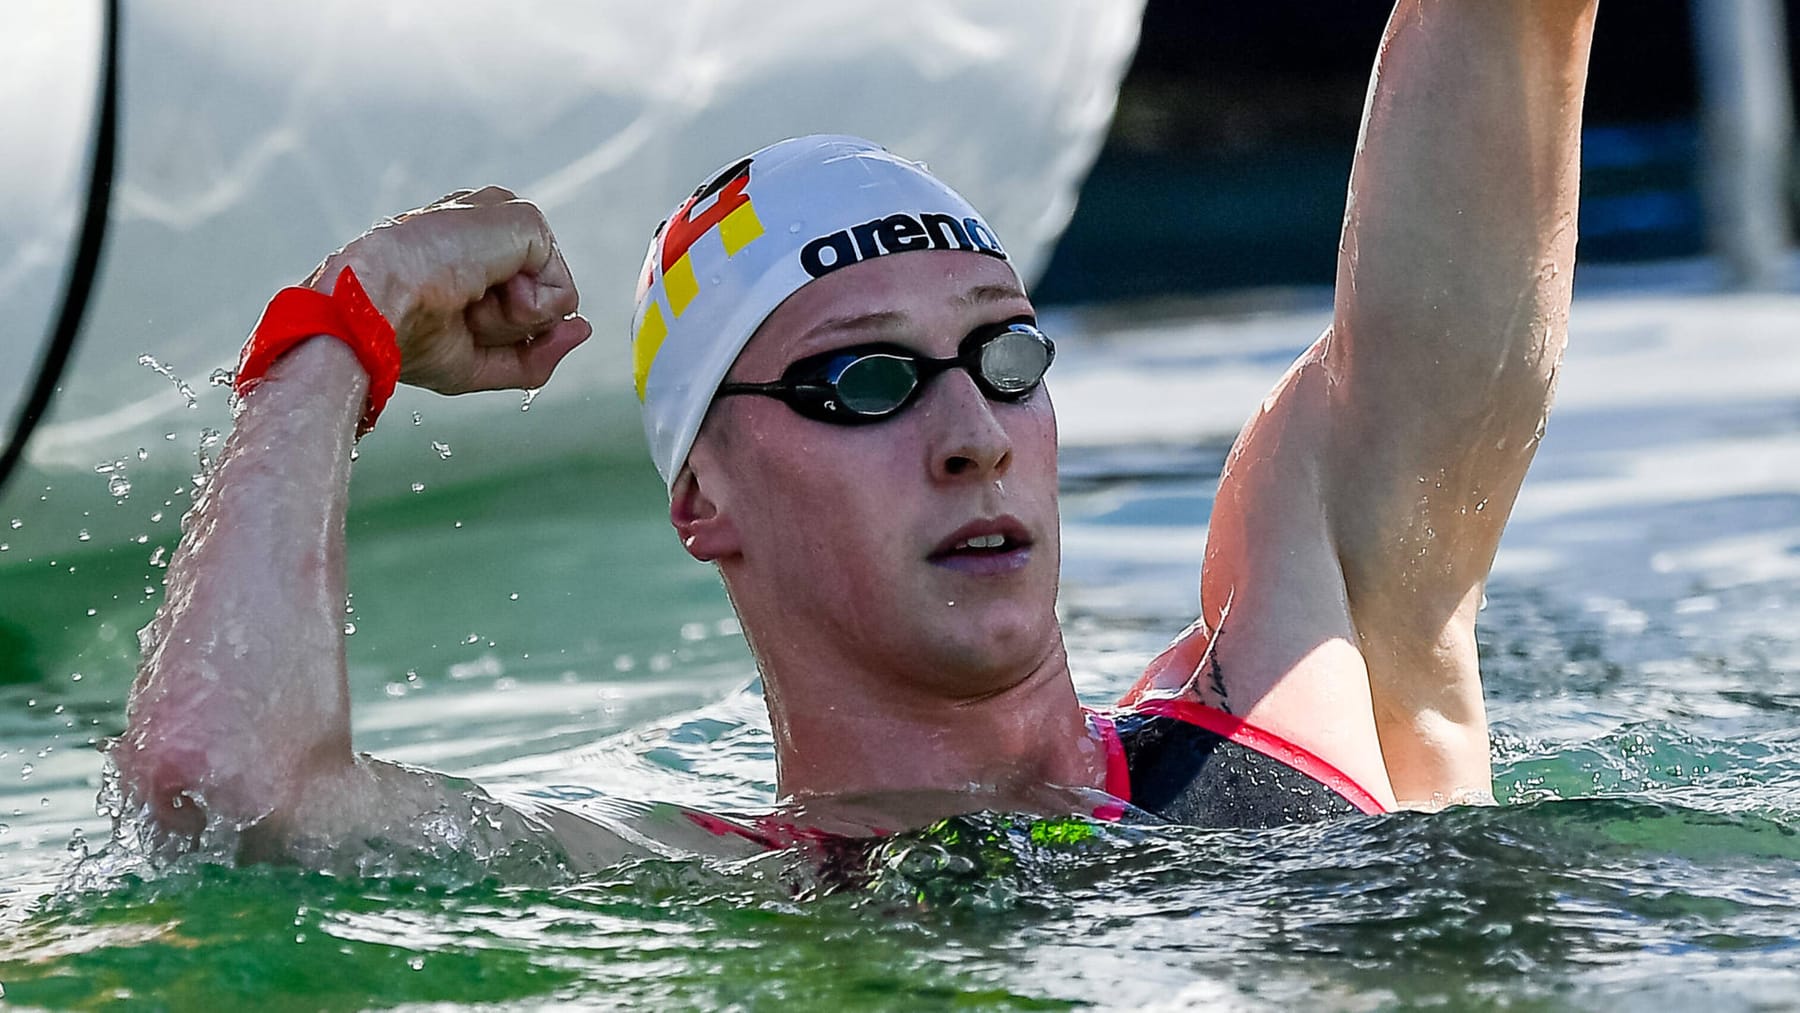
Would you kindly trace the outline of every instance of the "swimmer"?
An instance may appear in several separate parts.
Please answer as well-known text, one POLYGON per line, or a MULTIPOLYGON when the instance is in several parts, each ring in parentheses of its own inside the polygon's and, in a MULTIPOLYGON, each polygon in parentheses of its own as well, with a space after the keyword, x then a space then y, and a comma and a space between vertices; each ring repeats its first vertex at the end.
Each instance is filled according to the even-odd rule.
MULTIPOLYGON (((921 167, 856 138, 814 136, 777 143, 715 173, 656 230, 630 332, 635 381, 680 544, 720 572, 762 676, 789 819, 783 831, 719 821, 717 831, 781 844, 834 814, 858 826, 898 828, 961 806, 1118 814, 1128 804, 1166 821, 1248 827, 1490 798, 1492 775, 1473 624, 1501 531, 1543 429, 1566 336, 1575 248, 1580 116, 1595 0, 1399 0, 1382 41, 1350 184, 1331 325, 1279 381, 1231 447, 1211 516, 1197 621, 1151 662, 1115 712, 1091 713, 1078 704, 1055 612, 1060 563, 1055 418, 1046 377, 1055 349, 1002 243, 978 212, 921 167)), ((351 746, 341 608, 345 595, 343 527, 352 444, 396 380, 445 393, 540 385, 591 331, 550 228, 530 204, 496 188, 459 193, 384 223, 332 255, 302 287, 279 295, 245 351, 242 414, 189 518, 113 758, 128 796, 171 841, 191 840, 211 819, 241 829, 244 855, 291 857, 300 846, 413 823, 466 788, 446 777, 356 756, 351 746)), ((521 834, 545 823, 520 810, 521 834)))

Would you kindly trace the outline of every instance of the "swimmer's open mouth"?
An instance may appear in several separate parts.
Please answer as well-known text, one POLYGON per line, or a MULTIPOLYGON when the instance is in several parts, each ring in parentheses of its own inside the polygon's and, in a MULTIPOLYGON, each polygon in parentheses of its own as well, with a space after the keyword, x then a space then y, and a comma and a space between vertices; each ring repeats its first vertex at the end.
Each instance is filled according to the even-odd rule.
POLYGON ((1015 518, 1008 516, 999 518, 974 522, 963 527, 942 541, 927 558, 933 562, 1001 556, 1031 547, 1032 540, 1027 529, 1015 518))

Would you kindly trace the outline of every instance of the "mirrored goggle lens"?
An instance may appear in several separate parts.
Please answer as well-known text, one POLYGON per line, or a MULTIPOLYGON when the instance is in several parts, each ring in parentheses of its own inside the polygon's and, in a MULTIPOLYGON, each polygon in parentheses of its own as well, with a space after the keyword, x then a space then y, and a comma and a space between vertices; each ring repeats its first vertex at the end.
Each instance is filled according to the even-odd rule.
POLYGON ((998 392, 1009 394, 1021 394, 1027 392, 1043 378, 1050 361, 1050 351, 1042 341, 1030 334, 1017 331, 1009 331, 996 336, 980 348, 979 367, 983 379, 998 392))
POLYGON ((892 412, 903 404, 917 386, 918 374, 914 364, 906 359, 890 354, 873 354, 859 357, 844 367, 835 380, 837 400, 846 410, 865 415, 880 415, 892 412))

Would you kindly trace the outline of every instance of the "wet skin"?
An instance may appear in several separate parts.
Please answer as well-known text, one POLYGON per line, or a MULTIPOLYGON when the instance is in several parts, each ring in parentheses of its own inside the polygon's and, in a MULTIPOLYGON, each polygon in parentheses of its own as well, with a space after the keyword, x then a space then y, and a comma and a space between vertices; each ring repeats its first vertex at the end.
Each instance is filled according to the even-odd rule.
MULTIPOLYGON (((1059 563, 1054 414, 1043 386, 1019 403, 990 402, 962 369, 935 377, 908 409, 881 423, 844 428, 809 420, 770 398, 733 398, 714 404, 694 467, 737 536, 706 554, 718 560, 739 599, 766 594, 813 626, 814 650, 842 654, 843 661, 953 697, 977 697, 1005 687, 1042 659, 1055 634, 1054 604, 1059 563), (952 551, 959 541, 993 533, 1008 537, 1000 551, 952 551)), ((1034 314, 1008 267, 993 258, 961 252, 931 252, 873 260, 830 275, 782 303, 744 350, 729 379, 771 379, 796 358, 853 344, 887 340, 933 356, 953 355, 961 338, 981 325, 1034 314)))
MULTIPOLYGON (((1135 691, 1213 701, 1335 764, 1383 801, 1439 803, 1492 787, 1473 622, 1501 531, 1542 429, 1567 329, 1578 189, 1580 117, 1594 0, 1491 4, 1399 0, 1384 38, 1351 181, 1332 326, 1280 382, 1232 447, 1210 519, 1200 621, 1152 663, 1135 691)), ((855 430, 818 424, 765 397, 717 405, 672 493, 671 519, 690 553, 718 563, 766 682, 782 792, 799 799, 982 787, 984 804, 1027 809, 1040 786, 1100 787, 1105 757, 1077 704, 1054 611, 1058 574, 1055 425, 1047 391, 1015 404, 988 402, 964 372, 948 371, 900 418, 855 430)), ((470 800, 464 786, 438 775, 373 762, 352 753, 341 609, 345 593, 343 528, 352 437, 368 381, 343 344, 320 337, 283 356, 246 401, 169 570, 169 596, 143 638, 146 656, 114 756, 128 800, 172 839, 192 838, 203 819, 254 832, 264 857, 300 842, 383 835, 470 800)), ((443 392, 538 386, 589 331, 553 236, 535 207, 495 189, 462 192, 377 227, 330 258, 314 285, 349 263, 397 331, 407 382, 443 392)), ((731 380, 768 381, 803 355, 879 338, 943 358, 974 328, 1032 314, 1009 269, 976 253, 901 253, 842 269, 800 290, 771 315, 735 364, 731 380)))
MULTIPOLYGON (((801 786, 789 775, 815 766, 809 753, 835 767, 809 788, 826 792, 1006 783, 1017 775, 1064 784, 1099 784, 1095 744, 1070 750, 1070 741, 1088 741, 1070 681, 1054 610, 1060 562, 1055 416, 1044 386, 1018 402, 989 401, 966 372, 955 368, 931 380, 909 408, 881 423, 846 428, 809 420, 772 398, 738 397, 716 401, 674 492, 672 518, 690 553, 718 564, 764 674, 782 762, 784 794, 801 786), (845 754, 873 742, 908 758, 896 771, 895 753, 871 752, 869 769, 845 754), (833 741, 805 744, 815 734, 833 741)), ((740 355, 727 380, 767 381, 804 356, 879 340, 938 357, 952 356, 965 335, 982 326, 1036 315, 1009 266, 991 256, 933 250, 883 257, 832 273, 796 292, 768 318, 740 355)))

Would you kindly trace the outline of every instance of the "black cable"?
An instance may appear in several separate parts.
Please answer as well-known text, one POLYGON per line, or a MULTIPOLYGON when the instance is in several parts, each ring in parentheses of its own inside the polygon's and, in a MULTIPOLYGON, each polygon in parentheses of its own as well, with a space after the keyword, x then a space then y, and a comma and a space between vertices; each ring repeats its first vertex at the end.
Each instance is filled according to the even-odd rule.
POLYGON ((86 310, 105 236, 114 175, 117 122, 119 0, 103 0, 103 47, 99 104, 86 207, 76 252, 66 283, 62 304, 49 345, 42 356, 30 395, 22 405, 0 457, 0 490, 4 487, 23 454, 27 440, 48 409, 62 371, 72 351, 86 310))

